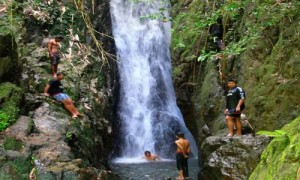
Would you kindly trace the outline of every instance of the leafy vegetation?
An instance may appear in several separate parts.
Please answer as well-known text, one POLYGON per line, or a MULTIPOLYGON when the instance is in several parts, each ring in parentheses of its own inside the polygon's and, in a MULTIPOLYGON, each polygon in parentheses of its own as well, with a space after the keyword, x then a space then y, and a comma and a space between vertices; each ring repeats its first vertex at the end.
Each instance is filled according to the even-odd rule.
POLYGON ((21 89, 17 87, 13 84, 9 83, 4 83, 0 85, 0 103, 1 101, 0 108, 0 131, 2 131, 6 129, 6 128, 17 120, 20 109, 18 107, 21 100, 21 93, 22 93, 21 89))
POLYGON ((4 108, 0 110, 0 131, 1 131, 5 130, 8 126, 15 122, 16 122, 18 116, 19 110, 19 109, 14 102, 10 101, 9 101, 4 108))
POLYGON ((14 2, 16 1, 10 0, 8 1, 0 0, 0 6, 2 3, 3 7, 7 13, 1 15, 0 18, 0 33, 4 33, 2 34, 9 33, 15 35, 17 31, 19 31, 20 28, 22 24, 22 20, 21 16, 18 15, 18 13, 16 13, 20 7, 19 8, 19 3, 14 2))
POLYGON ((259 164, 251 175, 249 179, 251 180, 258 179, 267 179, 265 180, 277 179, 281 180, 288 179, 299 179, 300 177, 299 171, 300 163, 300 145, 299 141, 300 133, 299 134, 300 116, 293 121, 289 124, 285 125, 281 130, 277 130, 273 132, 261 131, 260 134, 264 134, 270 136, 274 138, 268 146, 264 151, 261 157, 261 160, 259 164))
POLYGON ((237 0, 233 0, 229 1, 217 1, 204 5, 203 2, 194 1, 189 5, 184 6, 184 4, 176 3, 172 9, 172 17, 174 17, 172 21, 173 26, 172 33, 172 47, 173 54, 179 54, 181 59, 190 56, 196 56, 195 61, 204 61, 208 59, 220 59, 220 63, 221 73, 225 76, 228 59, 241 54, 246 50, 255 49, 256 45, 255 41, 259 41, 263 33, 274 26, 278 26, 283 19, 292 20, 300 7, 300 2, 294 0, 286 2, 267 0, 263 1, 237 0), (214 42, 214 38, 210 31, 210 27, 215 24, 218 24, 218 19, 222 20, 223 33, 222 42, 222 49, 217 48, 218 45, 214 42))
POLYGON ((273 137, 274 138, 273 141, 281 141, 286 143, 284 144, 288 144, 290 143, 290 139, 289 138, 288 133, 284 132, 286 131, 280 130, 275 130, 274 132, 270 131, 261 131, 257 132, 257 134, 262 135, 266 135, 270 137, 273 137))
MULTIPOLYGON (((69 29, 72 28, 73 23, 79 20, 80 14, 76 10, 75 6, 71 4, 67 7, 63 6, 56 1, 54 1, 51 3, 45 3, 44 1, 36 0, 32 2, 23 2, 25 3, 21 5, 26 9, 25 14, 26 16, 26 11, 28 11, 29 18, 31 18, 36 21, 36 23, 48 30, 50 34, 55 35, 68 35, 69 33, 69 29), (34 13, 30 13, 30 11, 35 11, 34 13), (38 14, 36 15, 33 14, 38 14)), ((79 30, 75 29, 74 28, 74 32, 79 32, 79 30)))

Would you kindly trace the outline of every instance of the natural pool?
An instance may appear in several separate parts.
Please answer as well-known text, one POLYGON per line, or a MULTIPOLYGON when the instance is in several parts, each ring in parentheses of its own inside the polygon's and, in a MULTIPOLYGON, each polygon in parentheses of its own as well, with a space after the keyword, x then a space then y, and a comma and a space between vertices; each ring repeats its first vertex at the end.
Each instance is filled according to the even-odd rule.
MULTIPOLYGON (((174 160, 164 160, 160 161, 150 162, 143 160, 128 160, 124 159, 122 160, 117 160, 117 162, 112 162, 111 165, 113 171, 120 176, 122 180, 175 180, 178 176, 178 172, 176 166, 176 161, 174 160)), ((198 165, 198 160, 196 159, 189 159, 188 163, 189 165, 189 179, 196 180, 197 180, 197 175, 199 170, 198 165)))

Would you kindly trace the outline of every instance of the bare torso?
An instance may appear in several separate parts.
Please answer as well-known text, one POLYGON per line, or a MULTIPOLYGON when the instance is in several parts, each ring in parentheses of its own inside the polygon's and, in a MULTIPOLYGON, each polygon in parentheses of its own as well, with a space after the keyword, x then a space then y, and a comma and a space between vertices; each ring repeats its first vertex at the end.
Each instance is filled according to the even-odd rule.
POLYGON ((145 159, 149 161, 152 161, 159 160, 159 157, 157 155, 153 154, 150 156, 144 156, 145 159))
POLYGON ((189 141, 183 138, 181 138, 176 141, 175 142, 177 146, 177 151, 175 152, 180 153, 188 154, 190 151, 190 146, 189 141))
POLYGON ((60 47, 60 43, 56 41, 54 40, 56 39, 51 39, 50 41, 49 39, 48 46, 48 51, 50 56, 56 53, 58 53, 60 47))

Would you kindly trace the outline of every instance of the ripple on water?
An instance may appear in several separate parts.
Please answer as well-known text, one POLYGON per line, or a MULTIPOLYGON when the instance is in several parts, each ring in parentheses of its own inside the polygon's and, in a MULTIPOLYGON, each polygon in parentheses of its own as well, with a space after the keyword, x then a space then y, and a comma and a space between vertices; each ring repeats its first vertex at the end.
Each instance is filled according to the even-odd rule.
MULTIPOLYGON (((117 159, 112 162, 111 163, 112 170, 120 176, 122 180, 175 180, 178 175, 178 172, 176 166, 176 161, 172 160, 169 160, 165 159, 161 161, 147 162, 149 161, 138 159, 126 159, 128 160, 121 158, 123 159, 117 159)), ((199 170, 198 166, 197 159, 189 159, 189 175, 190 179, 195 180, 197 180, 197 175, 199 170)))

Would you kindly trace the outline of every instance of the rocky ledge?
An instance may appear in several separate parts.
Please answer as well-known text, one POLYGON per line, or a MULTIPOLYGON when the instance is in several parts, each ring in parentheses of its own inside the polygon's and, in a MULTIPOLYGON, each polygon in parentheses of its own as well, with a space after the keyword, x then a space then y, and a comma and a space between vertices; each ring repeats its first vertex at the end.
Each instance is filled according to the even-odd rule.
POLYGON ((209 180, 218 179, 239 179, 243 180, 248 178, 259 162, 261 154, 270 141, 270 138, 266 136, 254 136, 251 134, 246 134, 246 135, 230 137, 215 136, 211 136, 205 139, 201 146, 201 153, 203 167, 202 168, 202 172, 199 176, 199 179, 209 180))

